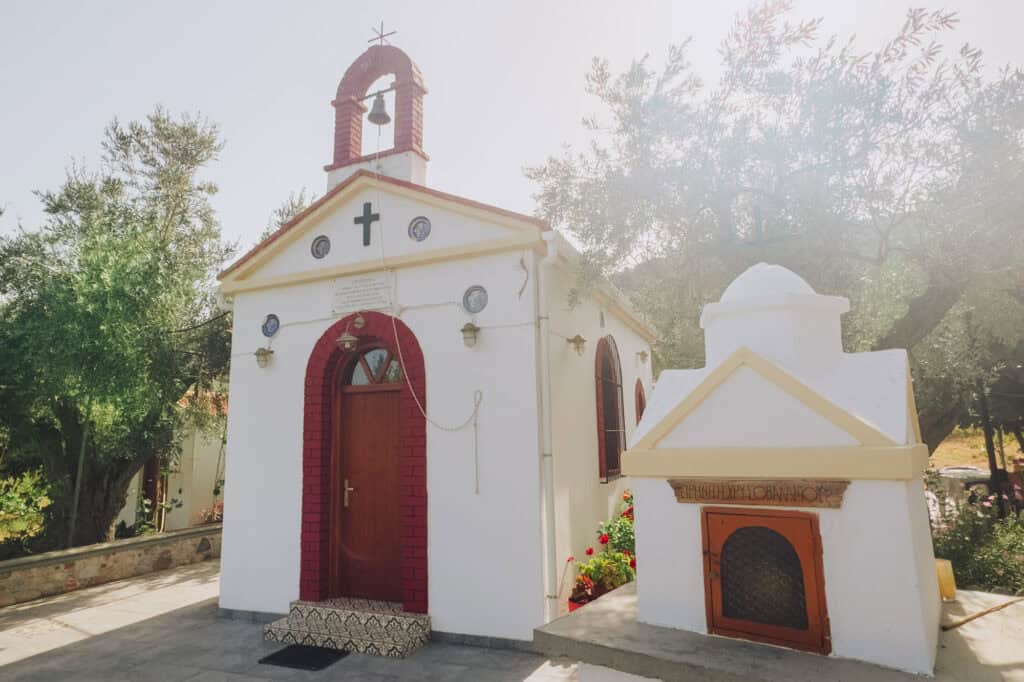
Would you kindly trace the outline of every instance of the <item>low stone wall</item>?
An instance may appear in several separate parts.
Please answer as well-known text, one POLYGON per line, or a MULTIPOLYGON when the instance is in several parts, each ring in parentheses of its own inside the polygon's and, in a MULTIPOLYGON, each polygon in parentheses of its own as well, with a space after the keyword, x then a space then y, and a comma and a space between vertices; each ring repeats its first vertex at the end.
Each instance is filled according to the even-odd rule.
POLYGON ((58 551, 0 562, 0 607, 126 578, 202 561, 220 556, 222 524, 210 524, 193 528, 58 551))

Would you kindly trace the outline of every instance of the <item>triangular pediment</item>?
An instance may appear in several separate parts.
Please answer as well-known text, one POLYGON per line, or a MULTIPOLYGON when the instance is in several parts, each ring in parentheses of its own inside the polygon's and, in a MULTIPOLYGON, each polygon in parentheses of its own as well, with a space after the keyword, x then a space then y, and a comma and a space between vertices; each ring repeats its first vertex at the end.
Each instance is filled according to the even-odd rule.
POLYGON ((222 290, 226 293, 409 266, 542 244, 541 233, 546 227, 542 221, 361 170, 333 189, 309 208, 258 245, 221 274, 222 290), (354 220, 363 215, 366 203, 370 213, 380 216, 371 222, 368 245, 363 225, 354 220), (422 217, 430 221, 429 235, 424 238, 422 230, 411 230, 409 226, 422 217), (322 245, 314 256, 313 244, 319 237, 322 245), (323 237, 330 246, 323 249, 323 237))
POLYGON ((894 441, 865 420, 834 403, 774 363, 746 348, 740 348, 707 375, 684 399, 648 430, 631 450, 671 449, 722 446, 749 447, 806 447, 818 445, 857 446, 893 446, 894 441))

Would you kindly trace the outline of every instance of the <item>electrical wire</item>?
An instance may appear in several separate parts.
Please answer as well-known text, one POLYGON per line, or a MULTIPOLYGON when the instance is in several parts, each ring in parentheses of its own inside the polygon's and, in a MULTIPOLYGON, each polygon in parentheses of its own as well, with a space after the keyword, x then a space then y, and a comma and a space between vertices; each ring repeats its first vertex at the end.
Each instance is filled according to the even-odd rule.
MULTIPOLYGON (((465 420, 457 425, 451 426, 440 423, 428 414, 413 385, 407 367, 397 327, 397 317, 395 313, 401 314, 392 295, 391 280, 387 292, 394 343, 396 348, 403 378, 413 398, 417 408, 425 421, 441 431, 450 432, 458 432, 472 424, 474 436, 475 494, 479 494, 479 459, 478 436, 478 417, 483 398, 483 392, 478 387, 473 394, 473 409, 465 420)), ((382 207, 380 184, 381 175, 379 161, 381 149, 381 141, 382 125, 377 125, 377 142, 372 171, 376 180, 375 191, 378 206, 382 207)), ((384 237, 385 232, 383 218, 379 222, 379 254, 381 267, 397 287, 397 273, 392 269, 387 267, 384 237)), ((434 305, 446 305, 446 302, 434 305)))

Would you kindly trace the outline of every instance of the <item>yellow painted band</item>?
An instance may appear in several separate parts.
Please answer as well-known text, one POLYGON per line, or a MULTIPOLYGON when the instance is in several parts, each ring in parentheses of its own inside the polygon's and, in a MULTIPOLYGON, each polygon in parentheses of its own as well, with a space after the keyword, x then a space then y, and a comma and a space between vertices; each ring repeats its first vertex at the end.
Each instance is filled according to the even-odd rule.
POLYGON ((307 283, 314 281, 350 276, 391 269, 398 269, 429 265, 437 263, 529 248, 541 250, 544 243, 538 234, 534 233, 439 249, 417 253, 311 270, 284 275, 248 280, 238 280, 224 281, 221 286, 222 293, 226 294, 307 283))
POLYGON ((624 475, 645 478, 699 477, 736 478, 807 478, 869 480, 910 480, 919 478, 927 467, 928 451, 924 444, 901 446, 805 447, 801 448, 695 448, 647 450, 634 449, 623 452, 622 471, 624 475))

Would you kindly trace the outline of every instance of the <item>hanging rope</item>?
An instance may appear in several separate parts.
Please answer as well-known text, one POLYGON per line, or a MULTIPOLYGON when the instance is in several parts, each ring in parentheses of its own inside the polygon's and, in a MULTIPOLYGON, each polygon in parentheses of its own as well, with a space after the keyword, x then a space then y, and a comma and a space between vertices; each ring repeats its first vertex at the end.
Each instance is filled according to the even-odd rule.
MULTIPOLYGON (((425 421, 441 431, 450 432, 458 432, 472 424, 474 433, 474 464, 475 468, 474 485, 475 494, 479 494, 479 459, 478 436, 478 416, 483 397, 482 390, 476 389, 473 394, 473 408, 468 417, 462 422, 456 425, 444 425, 430 416, 423 405, 411 381, 398 332, 396 315, 399 314, 398 306, 394 300, 391 289, 392 277, 398 277, 386 264, 385 233, 383 218, 379 222, 380 245, 379 256, 381 268, 388 275, 389 283, 387 294, 393 338, 404 380, 413 398, 417 408, 425 421)), ((375 194, 378 207, 382 206, 380 187, 381 174, 379 168, 382 126, 377 125, 377 141, 372 170, 376 179, 375 194)))

